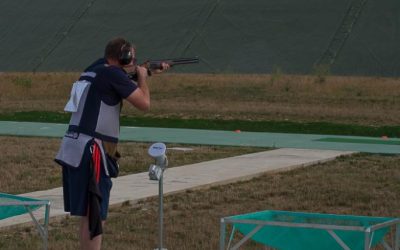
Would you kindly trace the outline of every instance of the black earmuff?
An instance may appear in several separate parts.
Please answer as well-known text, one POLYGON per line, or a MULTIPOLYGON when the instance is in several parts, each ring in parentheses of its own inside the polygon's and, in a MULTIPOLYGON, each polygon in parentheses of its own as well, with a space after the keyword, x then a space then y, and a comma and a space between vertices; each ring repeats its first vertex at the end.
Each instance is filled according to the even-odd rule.
POLYGON ((131 63, 133 58, 132 50, 130 45, 126 43, 121 48, 121 53, 119 59, 119 63, 122 65, 127 65, 131 63))

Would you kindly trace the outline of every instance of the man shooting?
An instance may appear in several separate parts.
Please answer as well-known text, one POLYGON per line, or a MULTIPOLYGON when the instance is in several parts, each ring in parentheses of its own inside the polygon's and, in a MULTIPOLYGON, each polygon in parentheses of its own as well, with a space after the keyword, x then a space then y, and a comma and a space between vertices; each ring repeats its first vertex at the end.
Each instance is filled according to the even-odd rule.
MULTIPOLYGON (((117 177, 119 167, 117 161, 120 156, 117 150, 120 126, 119 121, 120 112, 123 98, 138 109, 145 111, 150 108, 150 94, 147 81, 150 71, 146 68, 136 64, 135 49, 125 38, 114 38, 106 45, 104 58, 98 60, 89 66, 80 76, 79 80, 74 83, 70 98, 64 110, 72 113, 68 129, 62 140, 60 148, 55 161, 62 166, 64 205, 64 209, 72 215, 81 217, 79 234, 81 250, 101 249, 102 229, 107 217, 110 193, 112 185, 111 177, 117 177), (127 76, 127 71, 135 71, 138 79, 134 82, 127 76)), ((160 69, 154 71, 160 73, 170 68, 167 63, 162 62, 160 69)))

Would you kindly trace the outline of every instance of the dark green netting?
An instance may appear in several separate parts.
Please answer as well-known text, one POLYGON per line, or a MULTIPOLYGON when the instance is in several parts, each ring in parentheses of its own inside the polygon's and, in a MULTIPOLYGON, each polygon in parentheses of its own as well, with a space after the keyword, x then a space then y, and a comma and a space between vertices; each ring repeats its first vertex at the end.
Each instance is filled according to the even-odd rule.
POLYGON ((44 206, 46 201, 30 198, 13 195, 2 193, 0 193, 0 220, 19 215, 23 214, 28 213, 27 206, 32 211, 44 206), (18 205, 6 205, 5 207, 6 202, 7 204, 12 203, 21 203, 18 205), (38 203, 38 202, 43 204, 30 205, 29 203, 38 203), (21 204, 23 203, 24 205, 21 204))
POLYGON ((400 47, 397 43, 400 39, 400 0, 367 1, 359 0, 288 0, 276 1, 254 0, 210 0, 198 1, 176 0, 165 1, 153 0, 142 0, 132 1, 116 0, 112 2, 101 0, 72 0, 68 1, 54 0, 30 1, 1 0, 0 5, 0 71, 80 71, 102 54, 107 41, 113 36, 124 36, 136 43, 139 60, 178 57, 200 56, 201 64, 173 68, 173 72, 262 73, 276 72, 302 74, 315 74, 314 65, 319 62, 329 49, 331 44, 339 44, 331 48, 336 55, 335 60, 330 67, 331 73, 353 75, 377 75, 400 76, 400 47), (357 16, 353 16, 350 10, 360 2, 364 4, 357 9, 357 16), (341 36, 343 28, 346 36, 341 36))
MULTIPOLYGON (((314 250, 328 249, 331 250, 341 250, 343 249, 326 230, 307 228, 297 228, 285 226, 264 226, 261 230, 251 237, 255 241, 274 248, 281 249, 314 250)), ((376 217, 341 215, 279 211, 264 211, 259 212, 228 217, 230 219, 276 222, 302 223, 311 224, 333 225, 340 226, 351 226, 367 228, 373 225, 393 220, 393 218, 376 217)), ((351 250, 364 249, 364 241, 365 233, 356 231, 333 230, 351 250)), ((374 231, 372 235, 372 247, 377 245, 383 238, 390 228, 386 227, 381 229, 374 231)), ((245 235, 251 232, 257 225, 251 224, 233 223, 236 229, 245 235)))

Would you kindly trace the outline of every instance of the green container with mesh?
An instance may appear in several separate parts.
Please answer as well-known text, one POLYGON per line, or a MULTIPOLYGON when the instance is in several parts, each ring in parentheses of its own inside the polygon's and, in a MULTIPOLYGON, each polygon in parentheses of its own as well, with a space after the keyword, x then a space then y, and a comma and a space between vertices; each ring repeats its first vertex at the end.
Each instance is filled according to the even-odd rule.
POLYGON ((49 202, 47 201, 41 200, 25 197, 14 195, 4 193, 0 193, 0 220, 19 215, 24 214, 29 212, 28 210, 34 211, 35 210, 47 204, 49 202))
POLYGON ((240 232, 244 237, 265 245, 276 249, 317 250, 326 249, 324 250, 361 249, 370 249, 383 242, 385 235, 390 231, 390 227, 395 226, 399 224, 399 219, 386 217, 378 217, 311 213, 269 210, 265 211, 226 217, 221 220, 221 245, 221 249, 225 249, 223 232, 227 223, 232 225, 231 241, 235 231, 240 232))

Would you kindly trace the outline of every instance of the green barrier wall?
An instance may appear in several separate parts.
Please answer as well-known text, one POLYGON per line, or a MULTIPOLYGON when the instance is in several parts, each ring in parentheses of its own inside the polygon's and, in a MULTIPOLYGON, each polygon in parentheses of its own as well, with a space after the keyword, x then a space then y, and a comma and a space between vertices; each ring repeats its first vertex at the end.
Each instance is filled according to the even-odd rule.
POLYGON ((109 39, 118 35, 127 37, 137 46, 139 60, 176 57, 199 56, 202 60, 200 65, 183 66, 173 70, 179 72, 220 73, 269 73, 279 71, 283 73, 304 74, 314 74, 314 64, 320 60, 326 52, 344 20, 354 23, 346 36, 340 38, 341 44, 333 46, 336 56, 330 68, 331 73, 343 75, 374 75, 399 76, 400 50, 397 45, 400 37, 399 15, 400 11, 400 0, 369 1, 365 0, 277 0, 272 1, 258 0, 206 0, 198 1, 176 0, 164 1, 158 0, 116 1, 94 0, 87 1, 77 0, 62 1, 58 0, 23 1, 3 0, 0 4, 0 71, 80 71, 92 61, 103 54, 104 46, 109 39), (355 18, 349 10, 360 3, 364 3, 355 18))

